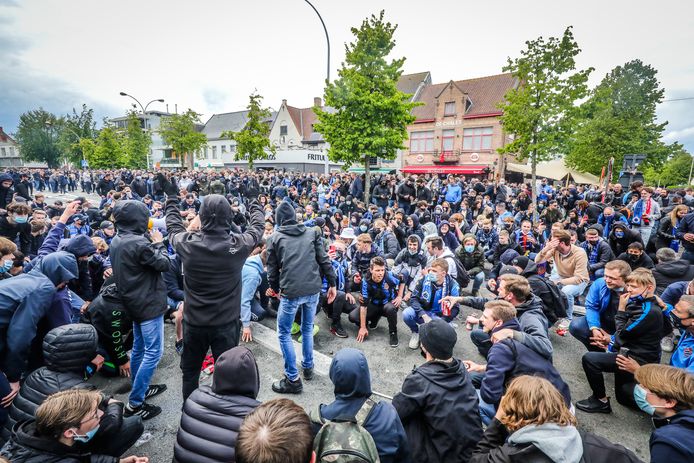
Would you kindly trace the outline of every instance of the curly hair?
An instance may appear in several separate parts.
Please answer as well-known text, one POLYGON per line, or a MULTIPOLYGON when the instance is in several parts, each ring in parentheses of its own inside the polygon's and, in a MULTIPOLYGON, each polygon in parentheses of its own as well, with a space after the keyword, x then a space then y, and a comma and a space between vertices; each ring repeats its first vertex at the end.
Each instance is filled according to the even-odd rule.
POLYGON ((562 395, 548 380, 535 376, 522 375, 512 380, 505 394, 502 398, 499 407, 504 412, 500 420, 511 433, 528 425, 538 425, 546 423, 553 423, 562 426, 576 425, 576 419, 567 406, 562 395))

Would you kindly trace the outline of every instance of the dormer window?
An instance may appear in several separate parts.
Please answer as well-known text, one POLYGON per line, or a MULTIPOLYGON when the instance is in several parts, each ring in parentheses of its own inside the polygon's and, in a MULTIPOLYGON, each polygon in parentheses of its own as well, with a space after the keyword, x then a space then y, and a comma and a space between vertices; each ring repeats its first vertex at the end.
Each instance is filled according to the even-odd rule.
POLYGON ((447 102, 445 103, 444 112, 444 116, 454 116, 456 113, 456 108, 455 101, 450 101, 452 102, 447 102))

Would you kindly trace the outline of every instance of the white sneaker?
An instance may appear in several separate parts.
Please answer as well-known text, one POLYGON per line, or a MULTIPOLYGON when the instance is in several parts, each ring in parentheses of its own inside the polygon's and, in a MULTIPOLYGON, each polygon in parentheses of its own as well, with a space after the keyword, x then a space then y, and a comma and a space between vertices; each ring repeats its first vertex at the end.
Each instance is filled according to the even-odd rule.
POLYGON ((411 336, 409 343, 409 348, 414 350, 418 348, 420 343, 419 340, 419 333, 413 333, 411 336))

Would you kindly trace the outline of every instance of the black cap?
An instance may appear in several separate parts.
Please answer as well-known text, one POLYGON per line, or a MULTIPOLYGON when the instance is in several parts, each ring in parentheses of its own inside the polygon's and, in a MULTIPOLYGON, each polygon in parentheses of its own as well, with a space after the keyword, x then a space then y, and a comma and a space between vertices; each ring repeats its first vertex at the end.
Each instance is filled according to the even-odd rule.
POLYGON ((103 220, 100 225, 100 229, 108 229, 115 228, 113 222, 107 220, 103 220))
POLYGON ((518 275, 519 273, 517 268, 513 266, 509 265, 502 265, 502 266, 499 271, 498 277, 499 275, 499 277, 506 274, 514 274, 518 275))
POLYGON ((528 257, 524 256, 518 256, 512 260, 511 264, 518 267, 522 269, 526 268, 530 260, 528 257))
POLYGON ((430 355, 436 359, 445 360, 452 358, 453 354, 453 349, 457 341, 457 335, 454 329, 446 322, 442 319, 435 319, 420 326, 419 330, 420 336, 420 341, 422 345, 430 355))

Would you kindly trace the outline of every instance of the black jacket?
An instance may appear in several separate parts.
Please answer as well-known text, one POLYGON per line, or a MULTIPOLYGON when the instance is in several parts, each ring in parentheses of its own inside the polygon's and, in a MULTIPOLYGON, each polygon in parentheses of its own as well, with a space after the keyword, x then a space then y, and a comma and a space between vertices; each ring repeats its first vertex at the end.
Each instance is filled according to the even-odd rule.
POLYGON ((661 308, 654 297, 641 301, 629 301, 625 311, 618 311, 615 316, 616 331, 614 335, 614 345, 610 351, 618 352, 620 347, 626 347, 630 349, 629 355, 641 364, 648 363, 659 363, 661 354, 660 340, 663 336, 663 317, 661 308))
POLYGON ((628 245, 634 242, 638 242, 645 246, 646 243, 643 243, 640 233, 636 231, 629 229, 627 225, 621 222, 614 222, 608 238, 608 242, 615 256, 618 256, 623 253, 627 252, 628 245), (614 231, 618 229, 622 230, 625 235, 621 238, 617 238, 614 231))
POLYGON ((185 289, 185 322, 194 326, 219 326, 232 323, 240 319, 241 283, 241 274, 245 260, 263 235, 264 215, 258 201, 251 201, 248 207, 251 217, 250 223, 245 233, 239 234, 230 234, 233 215, 229 202, 224 196, 212 194, 206 196, 200 211, 201 228, 200 232, 186 232, 180 212, 180 200, 176 197, 170 197, 166 203, 166 223, 170 242, 181 262, 185 289))
POLYGON ((686 214, 681 220, 676 234, 677 239, 679 239, 683 246, 686 251, 694 252, 694 242, 691 242, 684 239, 684 235, 688 233, 694 233, 694 212, 686 214))
POLYGON ((631 269, 635 270, 639 268, 653 269, 655 266, 652 259, 648 255, 646 252, 642 252, 642 253, 636 261, 632 260, 630 255, 626 252, 622 253, 623 254, 618 255, 617 259, 628 263, 631 269))
POLYGON ((184 300, 184 285, 181 262, 179 257, 176 255, 170 257, 170 265, 168 270, 164 274, 164 278, 167 288, 167 296, 177 303, 184 300))
POLYGON ((25 255, 29 255, 31 250, 31 245, 30 241, 31 235, 31 226, 29 223, 19 224, 20 223, 11 224, 6 216, 0 216, 0 236, 5 237, 16 243, 19 237, 19 250, 25 255))
POLYGON ((169 259, 164 243, 153 243, 144 235, 148 228, 149 211, 144 203, 132 200, 116 202, 113 215, 118 232, 111 242, 110 255, 115 282, 125 307, 133 321, 140 322, 152 319, 164 314, 166 310, 166 287, 162 274, 169 268, 169 259))
POLYGON ((437 361, 428 362, 417 368, 404 380, 401 392, 394 396, 392 403, 399 415, 407 434, 411 452, 411 460, 417 462, 468 462, 476 443, 482 438, 482 428, 478 408, 477 394, 461 361, 456 358, 449 364, 437 361))
POLYGON ((15 186, 15 191, 17 195, 27 200, 27 201, 31 201, 32 197, 30 193, 32 189, 28 181, 24 180, 26 181, 18 182, 15 186))
POLYGON ((322 276, 327 278, 329 287, 336 287, 336 276, 330 260, 323 246, 321 234, 313 228, 308 228, 301 224, 296 224, 294 210, 288 202, 282 201, 279 205, 276 212, 276 223, 279 227, 267 242, 267 253, 268 281, 271 288, 278 293, 280 289, 283 297, 292 298, 312 295, 320 293, 322 288, 322 276))
POLYGON ((96 355, 97 345, 97 332, 92 326, 85 324, 71 324, 55 328, 46 335, 43 341, 43 357, 45 365, 29 375, 24 382, 10 409, 8 421, 2 431, 3 442, 9 438, 11 430, 15 423, 34 418, 36 410, 50 394, 73 388, 92 388, 84 380, 84 369, 96 355))
POLYGON ((115 183, 111 180, 105 180, 103 177, 97 184, 95 189, 98 194, 103 197, 107 195, 110 190, 115 190, 115 183))
POLYGON ((691 265, 687 259, 679 259, 678 260, 657 264, 653 270, 653 275, 656 282, 656 294, 661 295, 668 285, 675 282, 682 281, 691 281, 694 277, 694 265, 691 265))
POLYGON ((85 318, 97 331, 100 345, 105 349, 111 362, 118 366, 123 365, 129 361, 128 352, 132 346, 132 321, 123 305, 115 284, 108 284, 103 287, 99 294, 88 307, 85 318))

